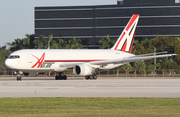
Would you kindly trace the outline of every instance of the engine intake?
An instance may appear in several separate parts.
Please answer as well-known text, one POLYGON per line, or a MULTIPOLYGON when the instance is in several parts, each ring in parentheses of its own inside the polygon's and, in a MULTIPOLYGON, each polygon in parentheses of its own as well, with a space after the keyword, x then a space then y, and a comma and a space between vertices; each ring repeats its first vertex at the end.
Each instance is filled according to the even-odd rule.
POLYGON ((80 64, 82 65, 78 65, 73 68, 73 73, 76 75, 81 75, 85 76, 88 75, 92 75, 95 71, 95 69, 90 66, 86 64, 80 64))

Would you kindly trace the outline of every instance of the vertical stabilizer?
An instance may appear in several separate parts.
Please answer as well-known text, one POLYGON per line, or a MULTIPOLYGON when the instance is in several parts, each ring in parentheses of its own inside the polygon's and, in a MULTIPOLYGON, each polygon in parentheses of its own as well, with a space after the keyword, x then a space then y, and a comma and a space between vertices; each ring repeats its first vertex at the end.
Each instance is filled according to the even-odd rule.
POLYGON ((126 52, 131 53, 131 51, 134 39, 136 27, 139 19, 139 14, 134 14, 131 18, 130 20, 124 29, 122 33, 119 37, 117 41, 113 47, 110 49, 114 50, 117 50, 126 52))

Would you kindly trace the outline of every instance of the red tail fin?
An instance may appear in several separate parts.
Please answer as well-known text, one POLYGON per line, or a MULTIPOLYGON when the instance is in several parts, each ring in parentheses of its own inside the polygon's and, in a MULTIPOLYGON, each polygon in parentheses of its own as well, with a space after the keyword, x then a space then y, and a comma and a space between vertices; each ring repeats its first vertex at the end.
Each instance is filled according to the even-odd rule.
POLYGON ((134 14, 136 15, 133 15, 129 22, 124 29, 122 33, 115 44, 111 49, 114 50, 118 50, 127 52, 131 53, 131 51, 135 35, 135 30, 139 19, 139 15, 138 14, 134 14))

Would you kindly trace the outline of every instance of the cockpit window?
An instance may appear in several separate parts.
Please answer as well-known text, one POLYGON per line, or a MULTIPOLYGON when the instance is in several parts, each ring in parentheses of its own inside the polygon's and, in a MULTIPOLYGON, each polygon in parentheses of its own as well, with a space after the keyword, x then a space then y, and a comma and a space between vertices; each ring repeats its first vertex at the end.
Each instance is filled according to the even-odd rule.
POLYGON ((7 58, 12 59, 16 59, 21 57, 18 55, 12 55, 7 58))

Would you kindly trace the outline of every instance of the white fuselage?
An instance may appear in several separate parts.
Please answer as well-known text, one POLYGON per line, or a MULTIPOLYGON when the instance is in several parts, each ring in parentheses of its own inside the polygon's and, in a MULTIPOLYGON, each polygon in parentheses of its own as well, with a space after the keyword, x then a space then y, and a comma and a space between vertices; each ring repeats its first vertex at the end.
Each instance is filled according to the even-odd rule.
MULTIPOLYGON (((93 61, 103 61, 107 60, 120 59, 133 56, 135 55, 128 53, 120 51, 113 50, 93 49, 90 50, 86 49, 26 49, 24 50, 20 50, 12 53, 10 56, 19 56, 19 58, 10 58, 5 61, 7 62, 5 62, 8 67, 15 70, 19 70, 24 72, 28 71, 42 72, 51 71, 55 71, 60 72, 65 71, 68 69, 65 67, 63 67, 63 64, 72 63, 82 64, 85 63, 85 64, 93 61)), ((119 66, 123 64, 119 64, 113 65, 114 64, 110 64, 103 67, 97 66, 91 66, 101 69, 111 69, 119 66)))
MULTIPOLYGON (((135 34, 135 30, 139 19, 139 15, 138 14, 134 14, 124 29, 114 45, 111 49, 56 49, 28 49, 16 51, 14 52, 6 59, 5 64, 8 68, 18 71, 22 71, 25 76, 37 76, 37 72, 43 72, 52 71, 59 72, 60 75, 55 77, 55 79, 67 79, 67 77, 61 75, 62 72, 72 70, 74 74, 78 75, 85 76, 86 80, 91 78, 97 79, 96 75, 95 74, 96 71, 103 70, 112 69, 127 63, 130 62, 140 61, 147 60, 154 58, 166 57, 176 55, 176 54, 159 55, 149 56, 150 54, 136 56, 132 54, 131 53, 132 48, 135 34)), ((17 80, 19 80, 20 76, 17 76, 17 80)))
POLYGON ((117 40, 114 46, 110 49, 77 49, 31 49, 21 50, 14 52, 6 59, 5 63, 7 67, 18 71, 22 71, 25 73, 29 73, 32 75, 36 75, 36 72, 41 72, 52 71, 61 72, 66 71, 70 69, 72 70, 73 68, 73 73, 80 75, 91 76, 93 75, 95 71, 107 69, 112 69, 129 62, 135 61, 139 61, 139 59, 135 58, 136 59, 132 59, 133 54, 130 54, 132 49, 134 39, 135 31, 139 18, 139 14, 134 14, 126 26, 117 40))

